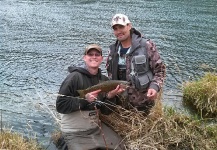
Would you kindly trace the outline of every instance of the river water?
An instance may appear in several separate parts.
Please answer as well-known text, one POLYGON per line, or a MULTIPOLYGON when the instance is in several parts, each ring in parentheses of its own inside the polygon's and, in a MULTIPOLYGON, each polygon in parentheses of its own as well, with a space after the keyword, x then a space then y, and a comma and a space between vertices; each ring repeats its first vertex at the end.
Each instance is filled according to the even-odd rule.
MULTIPOLYGON (((116 1, 112 0, 7 0, 0 0, 0 85, 0 104, 2 117, 1 120, 3 126, 11 127, 13 131, 21 132, 30 137, 36 137, 41 144, 51 150, 55 149, 49 141, 52 132, 56 131, 57 123, 51 112, 55 113, 54 105, 60 85, 68 73, 66 68, 70 65, 82 62, 82 56, 84 47, 88 44, 93 43, 97 43, 101 45, 103 49, 104 56, 107 55, 108 46, 115 40, 110 25, 111 17, 116 13, 123 13, 129 16, 133 26, 155 42, 164 61, 167 67, 167 75, 164 87, 163 102, 166 105, 172 106, 178 109, 184 109, 181 103, 182 97, 181 87, 183 82, 196 79, 208 71, 216 71, 217 65, 217 0, 184 0, 180 1, 176 0, 148 0, 144 1, 140 0, 120 0, 116 1)), ((105 60, 101 67, 105 74, 105 60)))

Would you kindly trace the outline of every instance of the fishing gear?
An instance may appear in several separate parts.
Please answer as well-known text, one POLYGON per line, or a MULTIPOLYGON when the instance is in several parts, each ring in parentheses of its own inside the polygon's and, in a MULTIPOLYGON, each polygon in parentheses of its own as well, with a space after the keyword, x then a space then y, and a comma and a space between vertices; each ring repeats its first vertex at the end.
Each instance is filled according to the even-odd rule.
POLYGON ((106 104, 104 102, 100 101, 95 101, 91 102, 91 103, 87 105, 87 108, 90 110, 94 110, 96 106, 97 109, 100 109, 101 108, 103 104, 106 104))

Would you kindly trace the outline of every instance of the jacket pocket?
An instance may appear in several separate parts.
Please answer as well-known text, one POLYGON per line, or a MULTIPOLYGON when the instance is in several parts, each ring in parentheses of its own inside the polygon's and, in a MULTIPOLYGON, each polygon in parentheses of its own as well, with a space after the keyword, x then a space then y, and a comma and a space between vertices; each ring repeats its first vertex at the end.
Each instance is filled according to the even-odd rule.
POLYGON ((140 74, 144 73, 148 70, 145 68, 147 68, 146 64, 147 65, 146 55, 137 55, 139 56, 134 56, 132 60, 132 63, 134 70, 135 73, 140 74))
POLYGON ((137 55, 139 56, 134 56, 132 60, 131 67, 132 70, 131 75, 131 80, 133 84, 134 84, 136 89, 140 90, 144 90, 149 87, 150 82, 151 82, 153 77, 153 73, 149 70, 149 66, 146 65, 148 65, 146 55, 137 55))
POLYGON ((150 82, 152 81, 153 75, 151 71, 148 71, 147 73, 140 75, 133 75, 131 81, 132 79, 132 81, 134 84, 136 89, 141 90, 143 90, 149 87, 150 82))

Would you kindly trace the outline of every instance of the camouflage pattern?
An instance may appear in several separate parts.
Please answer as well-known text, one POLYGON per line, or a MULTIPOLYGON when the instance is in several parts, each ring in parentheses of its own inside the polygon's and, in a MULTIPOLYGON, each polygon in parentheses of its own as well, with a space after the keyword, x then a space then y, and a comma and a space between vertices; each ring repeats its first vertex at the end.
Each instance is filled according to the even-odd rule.
POLYGON ((149 39, 146 43, 146 47, 149 60, 150 59, 149 63, 150 67, 154 73, 154 75, 153 84, 157 84, 160 88, 161 89, 163 85, 164 80, 166 75, 166 67, 162 60, 163 59, 161 59, 155 44, 150 40, 149 39))
MULTIPOLYGON (((130 79, 131 65, 131 61, 132 57, 136 55, 140 55, 146 48, 146 52, 148 57, 150 69, 153 73, 154 76, 148 88, 141 91, 137 90, 133 84, 128 88, 128 99, 129 101, 133 106, 140 107, 146 106, 149 100, 146 95, 149 88, 152 88, 159 92, 163 85, 163 84, 165 77, 166 68, 162 60, 161 59, 155 44, 150 40, 147 40, 143 38, 139 32, 133 28, 132 39, 132 43, 131 50, 129 54, 126 54, 126 69, 127 67, 126 74, 126 79, 131 83, 130 79), (145 41, 145 45, 141 43, 144 43, 144 39, 145 41)), ((116 43, 110 46, 110 49, 109 54, 107 60, 106 68, 108 72, 108 75, 110 79, 117 80, 118 58, 118 53, 117 55, 118 48, 120 44, 117 40, 116 43)))

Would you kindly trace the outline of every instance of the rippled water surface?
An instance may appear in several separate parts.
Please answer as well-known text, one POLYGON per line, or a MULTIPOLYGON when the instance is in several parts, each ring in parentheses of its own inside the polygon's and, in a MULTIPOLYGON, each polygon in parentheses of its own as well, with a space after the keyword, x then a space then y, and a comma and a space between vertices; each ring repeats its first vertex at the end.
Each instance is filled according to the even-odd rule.
MULTIPOLYGON (((127 0, 114 1, 110 0, 62 0, 1 0, 0 3, 0 69, 0 99, 3 125, 13 127, 13 131, 22 131, 26 136, 31 136, 35 133, 38 141, 50 149, 55 149, 49 143, 50 134, 56 129, 56 122, 50 110, 55 110, 54 106, 59 86, 67 74, 67 67, 72 64, 76 64, 82 62, 83 49, 85 45, 92 43, 97 43, 101 45, 105 56, 107 55, 108 46, 115 40, 110 25, 110 18, 116 13, 124 13, 128 15, 134 27, 141 31, 145 36, 151 39, 156 43, 163 60, 167 66, 167 76, 164 88, 164 104, 174 106, 182 110, 181 99, 182 94, 180 87, 183 82, 194 79, 202 75, 207 71, 216 71, 217 63, 217 0, 211 0, 207 1, 203 0, 180 1, 172 0, 146 0, 148 1, 136 0, 133 1, 127 0)), ((105 74, 105 60, 101 67, 105 74)))

